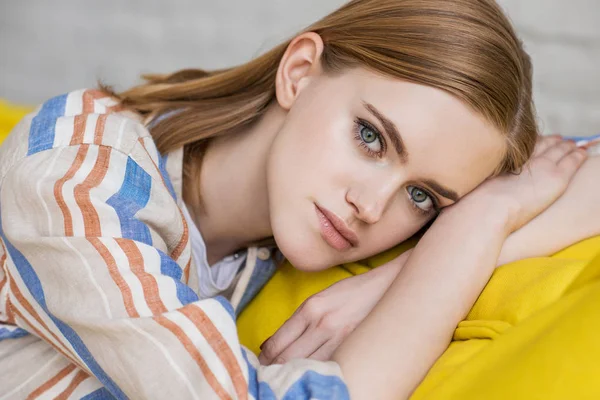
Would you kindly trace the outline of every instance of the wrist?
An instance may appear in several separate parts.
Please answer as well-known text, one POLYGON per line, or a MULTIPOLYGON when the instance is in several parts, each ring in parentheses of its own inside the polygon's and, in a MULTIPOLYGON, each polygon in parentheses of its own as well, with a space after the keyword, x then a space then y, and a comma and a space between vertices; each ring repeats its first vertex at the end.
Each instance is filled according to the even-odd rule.
POLYGON ((517 202, 494 193, 490 193, 483 191, 475 191, 466 196, 457 203, 443 210, 444 214, 453 213, 463 221, 467 220, 484 224, 488 227, 492 227, 502 232, 507 236, 518 228, 519 205, 517 202))

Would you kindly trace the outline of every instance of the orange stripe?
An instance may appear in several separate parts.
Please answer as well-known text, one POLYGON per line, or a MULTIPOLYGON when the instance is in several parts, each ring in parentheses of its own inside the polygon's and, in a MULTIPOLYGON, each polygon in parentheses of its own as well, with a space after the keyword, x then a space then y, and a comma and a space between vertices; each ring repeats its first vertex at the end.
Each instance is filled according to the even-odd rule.
MULTIPOLYGON (((180 240, 170 255, 173 260, 177 261, 181 255, 187 244, 189 236, 189 232, 186 220, 181 210, 179 210, 180 216, 183 223, 184 231, 180 240)), ((143 138, 139 138, 138 140, 141 145, 148 155, 160 177, 161 177, 164 187, 168 189, 166 182, 159 168, 154 161, 151 156, 144 143, 143 138)))
POLYGON ((12 305, 10 298, 6 298, 6 323, 12 324, 16 325, 16 320, 13 312, 12 305))
POLYGON ((129 316, 133 318, 138 318, 139 315, 135 307, 131 290, 128 285, 119 272, 114 258, 106 246, 96 237, 89 237, 88 240, 95 248, 104 260, 108 268, 110 274, 113 280, 121 292, 126 310, 129 316))
POLYGON ((98 186, 104 179, 109 167, 111 148, 100 145, 98 156, 91 172, 82 183, 76 185, 74 189, 74 197, 82 213, 85 231, 86 236, 97 237, 102 236, 99 216, 90 198, 90 193, 91 189, 98 186))
POLYGON ((72 179, 81 166, 87 154, 88 148, 90 146, 83 144, 80 147, 73 164, 69 169, 64 177, 57 181, 54 186, 54 195, 59 207, 63 213, 65 234, 67 236, 73 236, 73 223, 70 211, 64 199, 62 192, 63 186, 68 180, 72 179))
POLYGON ((130 268, 139 280, 142 286, 145 299, 153 315, 156 315, 164 313, 168 311, 161 299, 159 295, 158 285, 154 277, 144 270, 144 262, 142 254, 136 244, 130 240, 119 238, 116 241, 128 258, 130 268))
POLYGON ((179 210, 180 216, 182 220, 184 229, 184 231, 180 241, 176 247, 171 254, 171 258, 172 258, 176 261, 178 260, 186 246, 188 242, 189 234, 187 223, 184 216, 180 208, 179 210))
MULTIPOLYGON (((19 303, 43 328, 49 334, 53 337, 58 345, 51 344, 49 340, 40 334, 39 336, 43 338, 47 342, 52 345, 59 350, 67 352, 67 348, 63 343, 56 335, 46 324, 37 313, 32 306, 23 295, 13 279, 10 282, 10 286, 12 293, 16 298, 19 303), (60 350, 57 346, 61 346, 60 350)), ((25 320, 37 333, 39 333, 33 325, 25 318, 24 318, 23 314, 14 307, 13 308, 14 313, 25 320)))
POLYGON ((82 99, 83 105, 82 110, 82 114, 86 114, 93 113, 94 109, 94 101, 93 90, 86 90, 83 94, 82 99))
POLYGON ((247 397, 248 387, 242 371, 234 353, 219 330, 215 327, 212 321, 200 307, 191 304, 178 310, 183 314, 193 323, 202 334, 213 349, 227 370, 233 382, 238 399, 247 397))
MULTIPOLYGON (((3 270, 4 276, 0 282, 0 292, 1 292, 3 288, 7 281, 7 279, 6 275, 3 270)), ((0 265, 3 262, 5 257, 2 257, 2 259, 0 259, 0 265)))
POLYGON ((103 114, 98 117, 96 124, 94 139, 94 144, 99 145, 101 146, 104 133, 106 121, 108 116, 107 114, 103 114))
MULTIPOLYGON (((5 260, 6 260, 6 248, 5 248, 2 240, 0 238, 0 245, 2 249, 2 257, 0 257, 0 268, 3 268, 5 260)), ((2 269, 3 277, 1 281, 0 282, 0 293, 7 281, 7 272, 2 269)))
POLYGON ((75 390, 79 385, 82 382, 89 377, 89 375, 85 373, 86 372, 79 370, 67 388, 56 397, 55 400, 63 400, 68 398, 75 390))
POLYGON ((74 122, 73 135, 70 142, 70 145, 77 145, 83 143, 84 136, 87 123, 88 116, 79 114, 74 117, 74 122))
POLYGON ((184 270, 184 282, 186 285, 189 284, 189 280, 191 265, 191 257, 188 261, 184 270))
POLYGON ((4 245, 2 240, 0 238, 0 245, 2 249, 2 256, 0 259, 0 267, 2 267, 6 258, 7 251, 4 245))
POLYGON ((154 318, 158 323, 173 333, 179 340, 200 368, 207 382, 211 387, 220 399, 232 399, 229 395, 218 381, 202 356, 191 340, 179 326, 162 315, 154 317, 154 318))
POLYGON ((83 106, 82 113, 86 114, 95 113, 95 107, 94 101, 103 98, 108 97, 107 94, 99 90, 92 89, 90 90, 86 90, 83 94, 83 106))
POLYGON ((28 395, 27 400, 32 400, 40 396, 54 386, 61 380, 74 370, 76 365, 70 364, 64 368, 60 371, 53 377, 44 383, 35 390, 28 395))

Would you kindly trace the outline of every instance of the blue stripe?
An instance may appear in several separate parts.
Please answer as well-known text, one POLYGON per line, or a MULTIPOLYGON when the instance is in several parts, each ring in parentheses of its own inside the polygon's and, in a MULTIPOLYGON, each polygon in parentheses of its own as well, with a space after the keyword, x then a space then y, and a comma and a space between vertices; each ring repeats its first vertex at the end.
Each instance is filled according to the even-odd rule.
POLYGON ((246 362, 248 370, 248 376, 249 384, 248 388, 249 392, 255 399, 260 400, 275 400, 276 396, 270 386, 265 382, 259 382, 257 372, 255 367, 249 362, 247 354, 246 349, 242 348, 242 354, 246 362))
POLYGON ((214 300, 218 301, 229 314, 233 320, 235 322, 236 318, 234 310, 232 304, 226 299, 222 296, 220 295, 215 297, 214 296, 214 300))
MULTIPOLYGON (((122 237, 152 246, 152 240, 148 226, 135 217, 138 211, 146 207, 149 200, 152 182, 151 176, 138 165, 132 158, 128 158, 126 168, 124 181, 119 191, 108 200, 107 204, 114 208, 120 220, 122 237)), ((177 296, 181 303, 185 305, 198 300, 198 297, 194 291, 186 285, 181 282, 181 277, 183 272, 181 268, 174 260, 164 253, 158 250, 161 260, 161 273, 174 279, 176 286, 177 296)))
POLYGON ((176 293, 179 300, 183 305, 185 305, 199 300, 198 295, 188 286, 181 281, 182 274, 183 272, 179 265, 170 257, 160 250, 157 250, 161 259, 161 274, 173 278, 176 285, 176 293))
POLYGON ((315 399, 350 400, 349 393, 346 385, 338 376, 332 376, 322 375, 314 371, 308 371, 294 383, 286 393, 282 400, 315 399))
POLYGON ((110 377, 105 372, 96 361, 82 340, 72 328, 57 318, 48 310, 42 285, 35 271, 24 255, 17 250, 7 239, 2 228, 1 214, 0 217, 0 234, 6 245, 7 250, 11 257, 19 274, 30 292, 36 301, 51 319, 88 367, 94 376, 98 378, 100 382, 118 398, 123 399, 128 398, 110 377))
POLYGON ((563 139, 568 140, 570 140, 568 139, 576 141, 583 140, 587 140, 589 141, 600 138, 600 134, 596 135, 588 136, 563 136, 563 139))
POLYGON ((164 155, 164 156, 159 155, 159 170, 167 186, 167 187, 173 198, 173 199, 177 200, 175 191, 171 181, 170 177, 167 172, 166 167, 167 163, 168 155, 164 155))
POLYGON ((272 257, 266 260, 256 259, 256 264, 249 280, 249 282, 235 311, 238 316, 271 278, 274 274, 277 267, 272 257))
POLYGON ((140 242, 152 246, 152 240, 149 229, 146 225, 135 217, 136 213, 145 207, 149 201, 152 183, 151 176, 145 171, 132 159, 128 157, 124 181, 119 191, 108 200, 107 204, 113 207, 119 218, 121 227, 122 237, 140 242))
POLYGON ((29 335, 29 332, 26 331, 20 328, 17 328, 12 330, 5 328, 0 328, 0 340, 7 339, 14 339, 29 335))
POLYGON ((29 135, 28 156, 52 148, 54 143, 56 122, 58 118, 64 115, 66 106, 67 94, 52 98, 44 103, 37 115, 33 118, 30 129, 29 135))
POLYGON ((101 388, 81 398, 81 400, 108 400, 115 399, 115 397, 105 388, 101 388))

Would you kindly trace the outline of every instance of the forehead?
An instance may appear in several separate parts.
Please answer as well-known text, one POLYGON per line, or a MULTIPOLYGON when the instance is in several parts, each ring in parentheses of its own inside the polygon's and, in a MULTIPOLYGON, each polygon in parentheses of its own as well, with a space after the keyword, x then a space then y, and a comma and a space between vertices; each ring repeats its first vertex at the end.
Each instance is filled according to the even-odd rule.
POLYGON ((357 97, 373 105, 396 125, 409 155, 408 162, 402 168, 415 179, 433 179, 455 191, 462 196, 470 191, 491 175, 502 159, 505 149, 505 140, 502 134, 482 116, 457 98, 440 89, 382 76, 363 70, 356 70, 348 73, 347 78, 353 79, 357 97))

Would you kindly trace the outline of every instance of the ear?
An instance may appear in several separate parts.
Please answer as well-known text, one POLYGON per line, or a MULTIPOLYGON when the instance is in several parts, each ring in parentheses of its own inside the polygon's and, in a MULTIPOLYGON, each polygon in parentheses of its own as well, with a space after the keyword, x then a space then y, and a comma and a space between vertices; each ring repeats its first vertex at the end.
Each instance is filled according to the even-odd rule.
POLYGON ((317 33, 311 32, 306 32, 294 38, 288 46, 280 62, 276 77, 276 97, 279 104, 284 110, 289 110, 300 92, 306 85, 312 76, 319 75, 321 71, 320 58, 322 54, 324 46, 323 40, 317 33))

